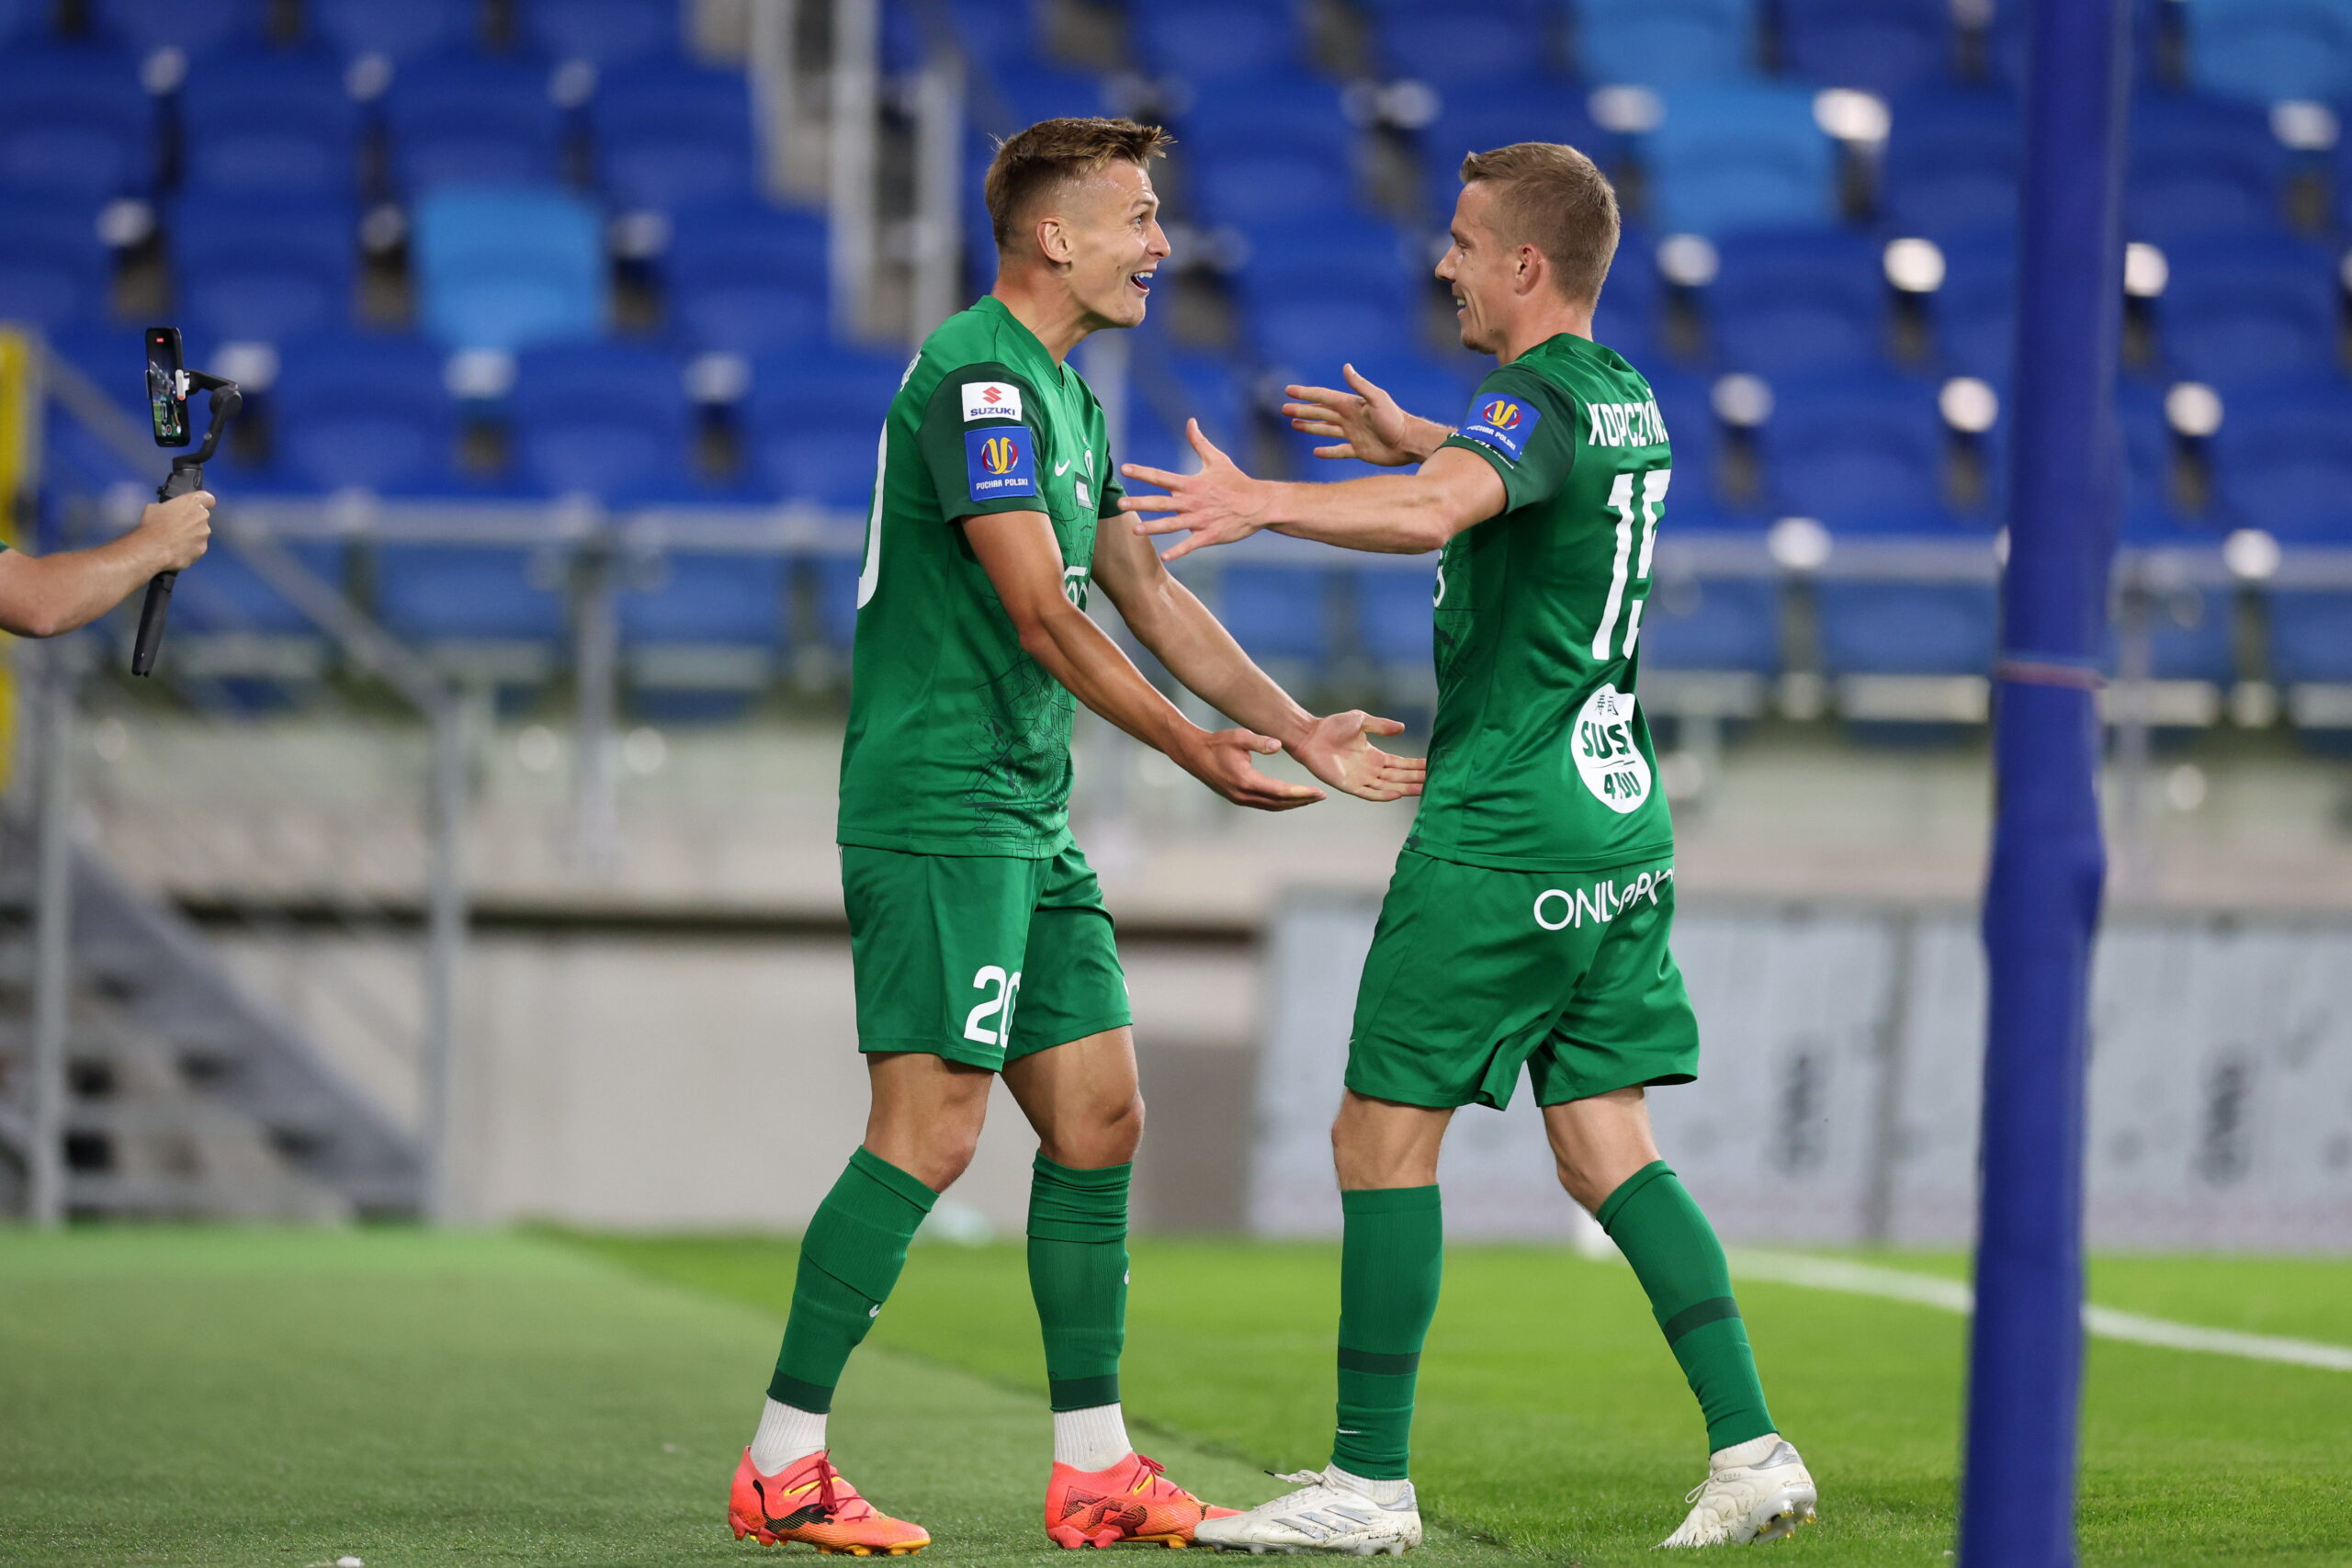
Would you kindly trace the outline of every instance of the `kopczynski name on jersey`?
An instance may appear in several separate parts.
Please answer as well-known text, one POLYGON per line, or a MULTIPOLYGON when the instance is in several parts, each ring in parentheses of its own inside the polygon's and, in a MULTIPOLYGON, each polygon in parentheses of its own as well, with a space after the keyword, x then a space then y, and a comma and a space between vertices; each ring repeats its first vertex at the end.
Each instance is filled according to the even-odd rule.
POLYGON ((1638 403, 1588 403, 1589 445, 1600 447, 1643 447, 1666 444, 1668 437, 1660 412, 1655 400, 1638 403))

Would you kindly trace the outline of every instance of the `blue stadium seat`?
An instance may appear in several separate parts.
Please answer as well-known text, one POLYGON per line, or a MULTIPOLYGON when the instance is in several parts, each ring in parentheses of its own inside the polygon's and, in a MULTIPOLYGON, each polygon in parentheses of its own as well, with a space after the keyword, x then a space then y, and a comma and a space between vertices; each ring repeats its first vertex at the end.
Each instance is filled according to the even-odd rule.
POLYGON ((0 320, 20 321, 53 332, 103 317, 107 306, 106 290, 112 266, 97 231, 95 212, 79 205, 18 198, 0 200, 0 233, 8 237, 0 249, 0 320))
MULTIPOLYGON (((1027 124, 1052 118, 1102 116, 1113 112, 1102 78, 1085 72, 1025 60, 1006 62, 995 73, 995 85, 1015 124, 1027 124)), ((985 154, 975 164, 974 179, 987 164, 985 154)))
POLYGON ((606 280, 601 218, 594 208, 561 189, 527 186, 464 186, 427 193, 415 206, 413 262, 420 290, 420 319, 429 333, 447 346, 508 348, 595 335, 604 324, 606 280))
MULTIPOLYGON (((1991 0, 1991 16, 1986 36, 1987 62, 1994 76, 2005 84, 2021 88, 2024 83, 2028 15, 2031 0, 1991 0)), ((2136 78, 2144 82, 2156 76, 2158 62, 2164 57, 2162 13, 2172 0, 2123 0, 2131 33, 2130 61, 2136 78)))
POLYGON ((1289 4, 1264 4, 1255 0, 1188 0, 1182 4, 1162 4, 1138 7, 1131 19, 1142 58, 1148 69, 1194 82, 1223 77, 1279 77, 1300 64, 1296 17, 1289 4))
POLYGON ((399 64, 444 50, 476 43, 483 10, 477 0, 311 0, 306 7, 306 24, 316 36, 346 57, 378 54, 399 64))
POLYGON ((1778 585, 1768 580, 1706 577, 1654 582, 1642 620, 1638 649, 1645 671, 1750 671, 1766 675, 1778 673, 1783 663, 1778 585))
POLYGON ((1026 0, 952 0, 948 8, 962 43, 977 59, 997 67, 1022 63, 1042 52, 1035 7, 1026 0))
POLYGON ((694 209, 678 216, 662 265, 671 322, 698 346, 754 355, 825 338, 828 329, 827 243, 824 220, 818 214, 781 209, 758 201, 694 209))
POLYGON ((180 204, 173 216, 171 245, 181 311, 199 329, 220 340, 272 342, 348 326, 355 299, 358 249, 356 211, 346 201, 317 200, 292 202, 258 196, 217 196, 180 204))
POLYGON ((1214 79, 1200 85, 1180 126, 1181 157, 1218 159, 1252 155, 1272 145, 1317 152, 1338 164, 1353 157, 1357 131, 1344 109, 1340 90, 1319 79, 1298 74, 1269 79, 1214 79))
POLYGON ((1385 292, 1394 298, 1400 310, 1418 294, 1424 270, 1408 249, 1408 239, 1386 221, 1355 210, 1329 218, 1264 221, 1240 227, 1250 247, 1239 282, 1246 298, 1287 299, 1331 288, 1385 292))
MULTIPOLYGON (((2137 378, 2122 378, 2116 386, 2116 410, 2125 446, 2127 525, 2132 513, 2154 509, 2171 513, 2170 470, 2173 461, 2173 434, 2164 409, 2165 389, 2137 378)), ((2171 515, 2170 525, 2176 532, 2186 521, 2171 515)))
POLYGON ((1358 569, 1354 573, 1359 639, 1364 653, 1381 666, 1427 671, 1432 661, 1434 576, 1428 570, 1387 569, 1358 569))
POLYGON ((561 552, 511 546, 384 543, 376 547, 376 612, 380 623, 396 636, 422 643, 497 642, 536 645, 553 654, 567 635, 567 600, 560 583, 561 552))
POLYGON ((1243 152, 1195 157, 1188 171, 1200 210, 1191 218, 1247 226, 1299 219, 1346 214, 1356 209, 1354 199, 1355 173, 1347 161, 1308 149, 1268 146, 1243 152))
POLYGON ((2290 99, 2341 100, 2352 96, 2352 8, 2338 0, 2199 0, 2185 8, 2190 76, 2202 90, 2261 105, 2290 99))
POLYGON ((625 65, 650 57, 678 52, 682 39, 682 17, 673 0, 524 0, 520 7, 524 35, 550 59, 582 59, 603 69, 625 65))
POLYGON ((1857 674, 1947 675, 1983 673, 1992 665, 1997 619, 1996 591, 1991 585, 1934 584, 1828 580, 1815 583, 1818 642, 1824 671, 1832 675, 1857 674))
POLYGON ((1798 77, 1822 85, 1864 88, 1884 95, 1898 93, 1948 73, 1952 62, 1954 47, 1950 0, 1778 0, 1781 68, 1798 77))
POLYGON ((870 451, 872 439, 906 374, 908 360, 896 355, 869 353, 829 345, 820 348, 802 347, 766 355, 754 360, 751 398, 752 407, 786 423, 817 405, 820 412, 838 412, 866 433, 860 445, 870 451))
POLYGON ((1752 0, 1575 0, 1575 38, 1580 73, 1587 81, 1604 84, 1638 84, 1666 87, 1736 81, 1750 70, 1757 28, 1757 8, 1752 0))
POLYGON ((1837 217, 1836 155, 1831 141, 1814 120, 1811 93, 1786 86, 1686 87, 1667 94, 1665 119, 1645 139, 1643 155, 1650 175, 1650 198, 1654 225, 1662 231, 1713 234, 1741 228, 1832 220, 1837 217))
POLYGON ((1911 95, 1894 104, 1883 172, 1882 205, 1900 232, 1935 236, 2015 223, 2022 152, 2022 118, 2016 100, 1996 93, 1933 91, 1911 95))
POLYGON ((1880 245, 1874 241, 1837 229, 1796 229, 1749 232, 1725 238, 1719 246, 1720 270, 1702 298, 1715 352, 1725 366, 1771 376, 1875 364, 1883 361, 1887 302, 1880 245))
POLYGON ((870 504, 877 468, 878 446, 887 402, 865 409, 809 408, 805 401, 786 400, 780 411, 773 400, 753 400, 750 438, 759 470, 772 492, 786 500, 863 513, 870 504))
POLYGON ((817 629, 825 646, 845 654, 853 646, 856 615, 857 589, 863 563, 860 558, 823 557, 807 563, 814 578, 817 629))
MULTIPOLYGON (((2226 590, 2177 587, 2157 595, 2148 607, 2150 675, 2156 680, 2230 683, 2236 676, 2235 629, 2231 594, 2226 590)), ((2120 670, 2120 628, 2109 637, 2109 669, 2120 670)))
POLYGON ((1709 378, 1669 368, 1635 363, 1649 382, 1663 418, 1673 453, 1676 484, 1667 513, 1674 527, 1681 527, 1685 517, 1710 515, 1715 507, 1716 465, 1722 443, 1718 421, 1713 411, 1709 378))
POLYGON ((757 190, 754 134, 747 84, 741 73, 679 62, 645 65, 625 73, 615 73, 601 85, 590 107, 601 180, 610 198, 620 207, 673 211, 706 203, 752 198, 757 190))
POLYGON ((1773 494, 1781 511, 1818 518, 1833 530, 1905 531, 1921 514, 1931 514, 1941 503, 1945 434, 1933 389, 1890 375, 1877 377, 1844 376, 1805 384, 1777 387, 1772 415, 1758 433, 1773 494))
POLYGON ((1329 289, 1305 294, 1263 297, 1251 311, 1250 340, 1268 367, 1288 380, 1307 379, 1326 383, 1342 361, 1351 360, 1363 365, 1409 359, 1427 351, 1411 321, 1400 315, 1389 289, 1356 288, 1329 289))
POLYGON ((1384 71, 1388 77, 1415 79, 1460 93, 1555 77, 1556 63, 1555 28, 1545 8, 1481 6, 1474 7, 1396 6, 1379 15, 1374 22, 1384 71))
POLYGON ((143 55, 163 47, 176 47, 193 56, 236 39, 260 39, 267 21, 267 0, 94 0, 90 17, 97 30, 143 55))
MULTIPOLYGON (((320 636, 318 626, 249 565, 233 547, 215 543, 198 566, 179 578, 172 600, 172 631, 176 635, 254 634, 277 637, 320 636)), ((292 539, 277 543, 295 561, 332 587, 342 586, 349 548, 342 540, 292 539)))
POLYGON ((359 112, 345 91, 344 67, 322 50, 223 52, 194 62, 181 93, 186 184, 216 191, 276 193, 284 197, 351 198, 357 173, 359 112))
POLYGON ((396 171, 411 191, 469 182, 554 182, 560 175, 561 113, 550 95, 549 72, 541 62, 458 52, 419 61, 401 71, 387 96, 384 111, 396 171))
POLYGON ((2014 355, 2017 273, 2016 234, 2013 229, 1985 229, 1947 240, 1941 247, 1947 267, 1942 286, 1929 300, 1939 353, 1949 369, 2005 386, 2014 355))
POLYGON ((1223 565, 1216 577, 1212 604, 1219 620, 1254 659, 1321 663, 1333 656, 1338 643, 1331 601, 1331 575, 1326 568, 1246 564, 1223 565))
POLYGON ((2286 684, 2352 682, 2352 593, 2340 591, 2274 589, 2266 598, 2268 661, 2272 678, 2286 684))
POLYGON ((2265 236, 2185 243, 2167 251, 2170 276, 2158 305, 2165 349, 2175 367, 2188 378, 2210 382, 2244 383, 2277 376, 2324 370, 2335 363, 2340 325, 2340 289, 2332 255, 2300 242, 2265 236))
POLYGON ((2131 163, 2126 186, 2125 220, 2128 236, 2162 243, 2211 232, 2277 230, 2282 219, 2280 190, 2289 169, 2288 154, 2272 132, 2266 113, 2251 106, 2180 94, 2141 95, 2131 108, 2131 163))
POLYGON ((676 360, 654 349, 611 343, 581 343, 542 346, 518 355, 515 384, 506 404, 519 470, 549 494, 586 491, 617 505, 648 499, 672 499, 689 488, 693 412, 676 360))
POLYGON ((137 59, 126 52, 90 47, 59 47, 18 43, 0 52, 0 190, 42 194, 55 199, 90 202, 146 190, 155 165, 155 112, 140 85, 137 59))
POLYGON ((617 599, 619 630, 624 645, 718 645, 781 650, 788 637, 787 563, 780 557, 760 554, 673 551, 650 563, 650 581, 628 582, 617 599))
POLYGON ((1418 133, 1432 210, 1442 217, 1451 213, 1459 186, 1459 168, 1465 154, 1529 141, 1555 141, 1575 146, 1606 166, 1614 155, 1615 140, 1591 120, 1583 90, 1568 85, 1495 83, 1443 93, 1440 114, 1418 133))
POLYGON ((460 488, 454 464, 458 433, 457 413, 443 382, 443 356, 433 345, 414 336, 334 335, 296 340, 281 348, 279 375, 271 391, 277 465, 287 479, 326 492, 355 486, 387 494, 442 494, 460 488))
POLYGON ((2287 540, 2352 541, 2352 445, 2344 435, 2352 426, 2352 387, 2331 376, 2233 393, 2226 401, 2223 423, 2211 440, 2210 453, 2220 499, 2235 526, 2261 527, 2287 540))

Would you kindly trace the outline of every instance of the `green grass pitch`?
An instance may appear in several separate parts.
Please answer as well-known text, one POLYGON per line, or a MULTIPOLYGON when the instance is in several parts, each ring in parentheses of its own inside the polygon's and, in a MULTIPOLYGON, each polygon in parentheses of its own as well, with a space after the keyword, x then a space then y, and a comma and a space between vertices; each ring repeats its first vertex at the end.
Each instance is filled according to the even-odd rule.
MULTIPOLYGON (((726 1537, 723 1487, 755 1412, 791 1280, 791 1246, 775 1241, 132 1228, 45 1236, 0 1230, 0 1561, 35 1564, 323 1565, 348 1554, 375 1568, 550 1562, 655 1565, 770 1560, 775 1553, 726 1537)), ((1695 1416, 1627 1270, 1535 1248, 1456 1247, 1424 1372, 1415 1466, 1433 1529, 1428 1562, 1607 1565, 1647 1562, 1703 1462, 1695 1416)), ((2352 1512, 2341 1504, 2352 1378, 2323 1371, 2094 1341, 2085 1424, 2083 1560, 2096 1564, 2352 1564, 2352 1512)), ((939 1565, 1068 1562, 1044 1545, 1036 1514, 1048 1451, 1037 1340, 1018 1247, 922 1247, 844 1385, 833 1432, 838 1457, 868 1492, 932 1529, 939 1565)), ((1187 1483, 1225 1502, 1251 1503, 1279 1489, 1260 1470, 1317 1464, 1328 1438, 1337 1256, 1329 1247, 1154 1241, 1136 1245, 1126 1392, 1141 1443, 1187 1483)), ((1824 1483, 1824 1519, 1766 1561, 1940 1564, 1950 1545, 1962 1320, 1925 1307, 1752 1283, 1741 1289, 1778 1416, 1824 1483)), ((2106 1304, 2223 1326, 2352 1342, 2352 1263, 2120 1258, 2095 1269, 2093 1297, 2106 1304)), ((1959 1260, 1923 1255, 1896 1261, 1940 1273, 1959 1260)))

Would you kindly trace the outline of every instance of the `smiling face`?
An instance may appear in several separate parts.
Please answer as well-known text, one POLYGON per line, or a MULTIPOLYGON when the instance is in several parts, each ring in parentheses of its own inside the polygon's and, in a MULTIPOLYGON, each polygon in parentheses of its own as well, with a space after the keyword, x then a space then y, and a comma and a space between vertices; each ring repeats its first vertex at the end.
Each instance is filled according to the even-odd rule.
POLYGON ((1158 266, 1171 252, 1158 219, 1159 202, 1147 169, 1136 163, 1114 160, 1069 184, 1051 215, 1039 219, 1040 239, 1048 256, 1061 265, 1069 291, 1091 327, 1134 327, 1145 320, 1148 295, 1158 266))
POLYGON ((1533 247, 1508 245, 1496 232, 1492 221, 1496 194, 1489 184, 1475 181, 1461 189, 1450 230, 1450 246, 1437 265, 1436 275, 1449 285, 1454 297, 1463 345, 1479 353, 1498 354, 1503 347, 1515 304, 1522 294, 1518 283, 1525 264, 1522 253, 1533 247))

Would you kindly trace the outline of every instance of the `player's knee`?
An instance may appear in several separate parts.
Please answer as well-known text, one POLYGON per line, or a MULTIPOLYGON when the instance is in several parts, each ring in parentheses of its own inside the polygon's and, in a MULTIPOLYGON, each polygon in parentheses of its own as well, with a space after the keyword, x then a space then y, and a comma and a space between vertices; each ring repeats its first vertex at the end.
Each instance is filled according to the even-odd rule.
POLYGON ((934 1191, 944 1191, 966 1172, 978 1149, 978 1128, 944 1127, 926 1138, 922 1147, 909 1152, 904 1168, 934 1191))
POLYGON ((1578 1163, 1566 1153, 1555 1150, 1555 1172, 1561 1184, 1571 1199, 1589 1212, 1596 1213, 1611 1190, 1593 1171, 1578 1163))
POLYGON ((1086 1169, 1131 1163, 1139 1146, 1145 1121, 1145 1108, 1140 1093, 1132 1093, 1123 1100, 1106 1102, 1088 1117, 1076 1120, 1077 1125, 1059 1127, 1040 1141, 1047 1158, 1073 1168, 1086 1169))

